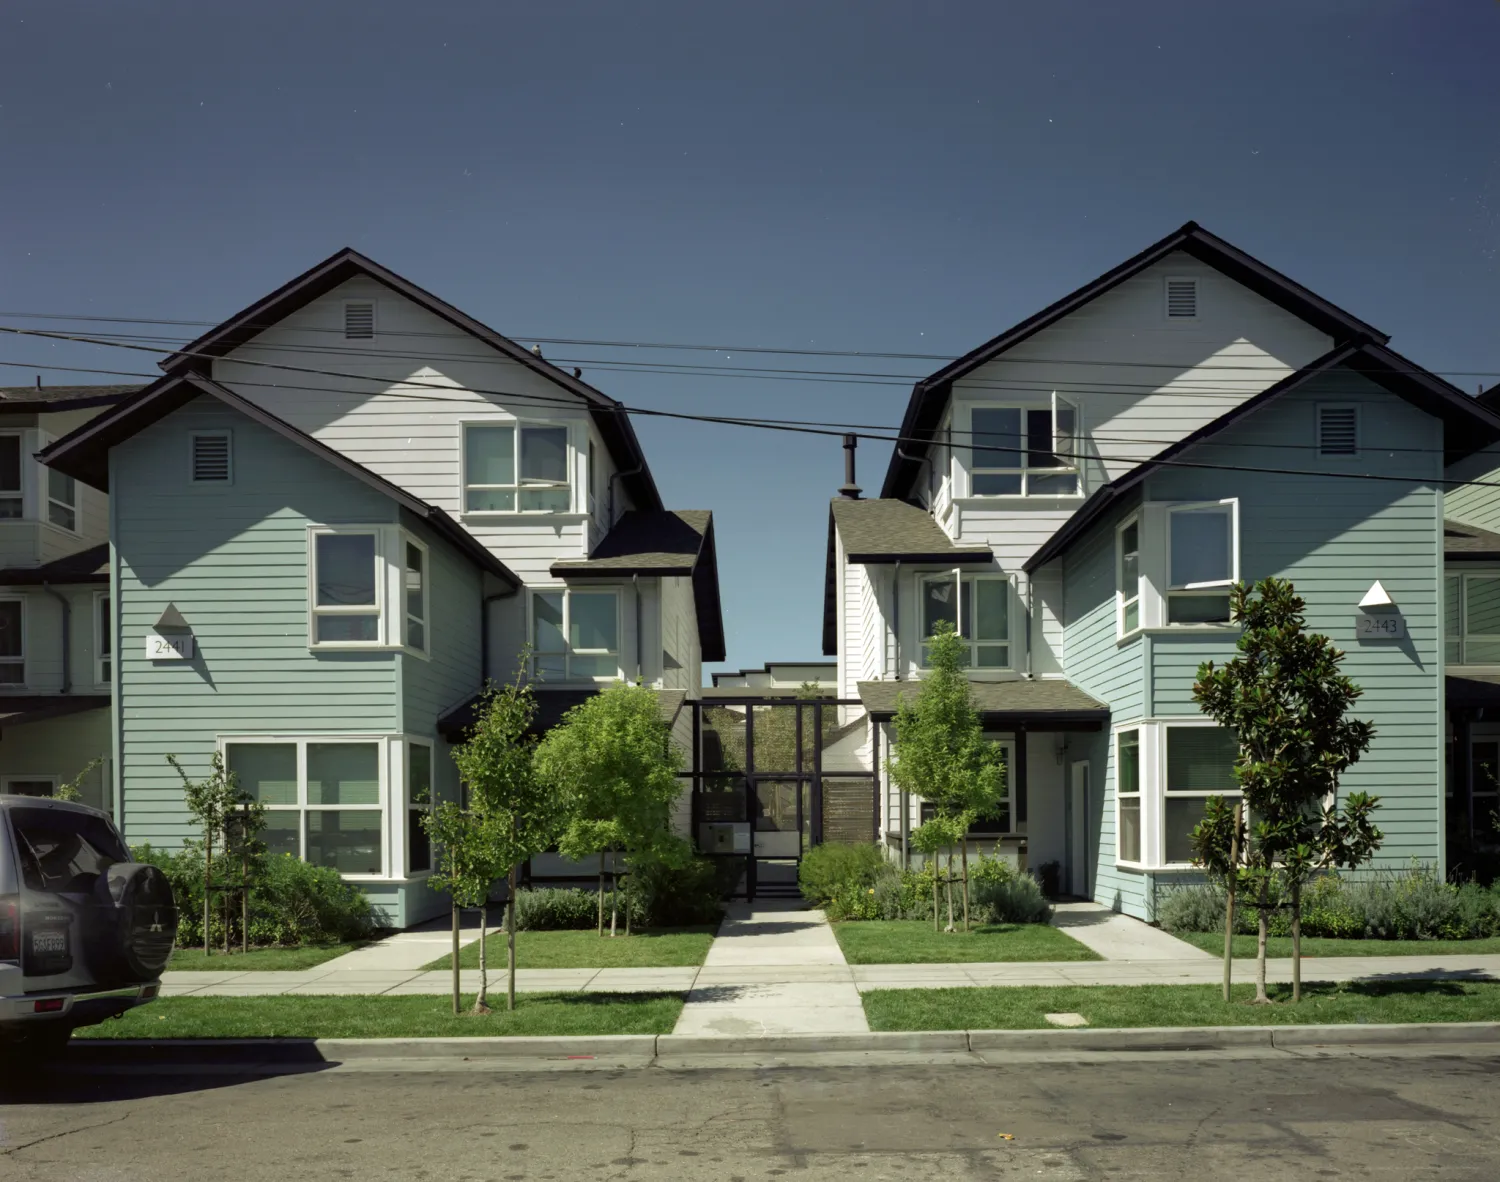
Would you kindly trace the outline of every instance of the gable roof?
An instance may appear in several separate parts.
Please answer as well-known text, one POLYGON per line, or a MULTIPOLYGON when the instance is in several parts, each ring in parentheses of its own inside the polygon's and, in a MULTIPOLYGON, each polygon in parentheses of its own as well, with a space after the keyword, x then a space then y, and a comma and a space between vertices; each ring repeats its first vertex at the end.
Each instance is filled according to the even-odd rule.
MULTIPOLYGON (((1041 726, 1069 723, 1096 730, 1109 718, 1109 707, 1069 682, 1059 678, 1032 678, 991 681, 970 678, 970 700, 987 725, 1032 723, 1041 726)), ((858 681, 859 696, 869 715, 876 721, 893 717, 903 701, 914 703, 921 681, 858 681)))
POLYGON ((691 577, 692 581, 702 661, 725 660, 725 642, 712 515, 707 510, 651 511, 631 510, 622 516, 588 558, 555 562, 550 569, 552 576, 570 579, 619 577, 631 575, 691 577))
POLYGON ((519 589, 522 581, 442 509, 424 502, 374 472, 229 389, 195 372, 168 375, 38 452, 39 461, 101 491, 109 492, 108 451, 196 398, 207 394, 386 496, 420 518, 483 571, 496 577, 513 589, 519 589))
POLYGON ((920 507, 901 500, 836 498, 831 502, 826 553, 822 642, 824 655, 837 655, 837 594, 838 578, 835 537, 843 539, 846 562, 859 564, 930 563, 992 563, 994 556, 989 546, 958 547, 931 515, 920 507))
POLYGON ((1190 221, 1136 255, 916 383, 899 433, 905 446, 894 449, 880 496, 901 498, 909 492, 930 439, 950 398, 952 383, 1170 255, 1180 250, 1317 328, 1338 343, 1357 340, 1389 341, 1389 336, 1190 221))
POLYGON ((164 371, 175 373, 204 368, 206 360, 227 355, 276 323, 354 277, 369 277, 581 399, 585 403, 638 508, 661 509, 662 502, 628 415, 614 399, 480 322, 445 301, 349 247, 345 247, 159 362, 164 371))
POLYGON ((1444 560, 1451 562, 1491 562, 1500 560, 1500 534, 1453 520, 1444 520, 1444 560))
POLYGON ((1022 565, 1028 575, 1060 555, 1075 540, 1153 472, 1172 463, 1191 447, 1221 432, 1283 394, 1295 390, 1314 377, 1341 367, 1351 369, 1422 410, 1444 420, 1445 466, 1500 439, 1500 416, 1457 388, 1379 343, 1339 345, 1302 369, 1276 383, 1168 447, 1149 460, 1095 491, 1064 525, 1022 565))
POLYGON ((127 385, 80 385, 0 387, 0 412, 51 412, 111 405, 144 388, 139 384, 127 385))

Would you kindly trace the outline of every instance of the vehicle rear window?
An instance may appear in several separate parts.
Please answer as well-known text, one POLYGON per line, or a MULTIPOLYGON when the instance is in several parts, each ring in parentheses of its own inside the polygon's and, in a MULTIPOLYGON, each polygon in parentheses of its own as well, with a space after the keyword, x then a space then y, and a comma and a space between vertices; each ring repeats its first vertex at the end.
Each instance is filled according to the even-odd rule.
POLYGON ((130 856, 112 826, 104 818, 58 809, 34 808, 14 808, 8 812, 20 861, 23 883, 29 889, 54 893, 89 892, 98 875, 113 864, 130 860, 130 856))

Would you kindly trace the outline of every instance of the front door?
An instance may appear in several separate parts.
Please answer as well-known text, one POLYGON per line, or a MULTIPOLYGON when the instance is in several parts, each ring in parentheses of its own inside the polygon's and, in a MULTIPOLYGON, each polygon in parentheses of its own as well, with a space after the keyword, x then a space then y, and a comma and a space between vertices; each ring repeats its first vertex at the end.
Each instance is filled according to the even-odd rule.
POLYGON ((1085 898, 1090 897, 1091 852, 1089 847, 1090 783, 1090 764, 1086 761, 1071 763, 1069 791, 1065 800, 1065 843, 1068 880, 1065 888, 1073 895, 1085 898))
POLYGON ((812 811, 810 797, 810 780, 806 778, 765 776, 750 778, 750 812, 752 832, 753 893, 765 895, 797 893, 797 868, 802 853, 811 843, 812 811))

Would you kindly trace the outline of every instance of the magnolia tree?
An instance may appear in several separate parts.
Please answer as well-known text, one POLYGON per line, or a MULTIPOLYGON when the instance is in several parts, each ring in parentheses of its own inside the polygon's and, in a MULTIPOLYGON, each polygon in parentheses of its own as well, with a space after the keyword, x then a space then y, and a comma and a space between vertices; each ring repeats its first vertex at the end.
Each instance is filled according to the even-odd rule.
POLYGON ((1238 893, 1252 894, 1258 913, 1256 1002, 1266 1004, 1266 940, 1274 886, 1280 885, 1290 902, 1293 945, 1293 1001, 1300 1001, 1301 891, 1309 876, 1328 869, 1357 867, 1370 859, 1383 837, 1371 819, 1379 799, 1361 792, 1338 799, 1339 776, 1367 750, 1375 733, 1371 722, 1345 717, 1363 691, 1339 671, 1344 656, 1325 636, 1305 631, 1304 603, 1288 580, 1269 578, 1250 587, 1240 583, 1231 590, 1231 617, 1243 629, 1236 657, 1220 668, 1209 661, 1200 667, 1193 694, 1202 712, 1235 733, 1240 748, 1234 772, 1243 801, 1211 796, 1192 838, 1197 861, 1227 888, 1225 994, 1227 1001, 1235 900, 1238 893))
MULTIPOLYGON (((529 859, 546 851, 556 838, 561 817, 556 794, 537 777, 534 761, 536 741, 529 732, 537 709, 531 685, 519 673, 513 683, 501 688, 489 685, 480 701, 478 716, 465 741, 454 749, 452 756, 469 793, 467 813, 460 813, 469 830, 463 839, 476 845, 475 871, 482 877, 486 869, 506 874, 509 888, 506 915, 507 967, 507 1010, 515 1009, 515 926, 519 868, 529 859)), ((480 1012, 487 1006, 487 969, 484 934, 489 884, 497 874, 491 873, 481 896, 480 990, 475 1009, 480 1012)))
POLYGON ((953 930, 952 863, 955 845, 961 850, 962 916, 964 931, 969 930, 969 896, 967 833, 974 820, 994 811, 1007 795, 1006 773, 1000 748, 986 740, 963 670, 965 647, 949 622, 941 621, 928 642, 929 675, 922 680, 914 701, 901 700, 893 724, 892 753, 885 767, 895 785, 933 805, 934 816, 912 833, 912 845, 928 857, 934 869, 934 927, 938 922, 937 856, 944 850, 947 854, 948 930, 953 930))
MULTIPOLYGON (((605 857, 624 855, 628 864, 649 854, 670 832, 671 813, 683 787, 677 775, 680 765, 654 691, 619 681, 572 709, 537 747, 536 762, 538 776, 559 798, 565 815, 558 847, 565 857, 577 859, 598 855, 600 876, 598 931, 603 936, 605 857)), ((616 868, 611 864, 610 935, 616 934, 619 911, 616 868)), ((626 907, 626 935, 630 930, 630 913, 626 907)))

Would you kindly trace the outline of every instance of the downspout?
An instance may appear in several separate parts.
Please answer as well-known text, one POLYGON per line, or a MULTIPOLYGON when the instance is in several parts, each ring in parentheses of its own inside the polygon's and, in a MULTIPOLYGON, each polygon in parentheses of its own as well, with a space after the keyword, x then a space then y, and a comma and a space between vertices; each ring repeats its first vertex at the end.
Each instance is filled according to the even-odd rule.
POLYGON ((643 650, 641 598, 638 573, 632 573, 635 625, 635 636, 637 675, 636 680, 638 685, 643 682, 643 650))
POLYGON ((61 694, 69 694, 72 688, 71 665, 71 603, 68 598, 45 581, 41 585, 43 591, 55 599, 61 606, 62 615, 61 634, 63 656, 62 660, 63 676, 61 694))
POLYGON ((900 638, 900 581, 902 561, 897 559, 894 565, 894 570, 892 596, 892 614, 894 661, 894 680, 902 681, 902 673, 900 638))

